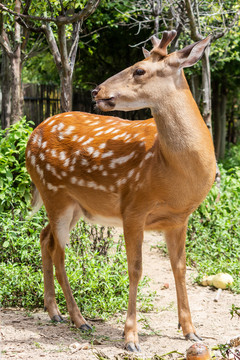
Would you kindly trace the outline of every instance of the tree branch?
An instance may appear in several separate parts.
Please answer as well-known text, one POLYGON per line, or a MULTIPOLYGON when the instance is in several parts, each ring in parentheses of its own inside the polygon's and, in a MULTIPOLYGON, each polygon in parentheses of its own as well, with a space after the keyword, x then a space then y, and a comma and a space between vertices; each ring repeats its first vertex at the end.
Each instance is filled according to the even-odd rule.
POLYGON ((70 24, 79 21, 83 22, 83 21, 95 11, 101 0, 89 0, 84 8, 79 12, 71 16, 46 17, 42 16, 35 16, 27 14, 20 14, 10 9, 1 3, 0 4, 0 9, 9 13, 17 17, 21 17, 22 19, 31 20, 38 20, 46 22, 53 22, 57 24, 58 25, 70 24))
POLYGON ((6 52, 9 57, 13 56, 13 51, 12 51, 8 37, 4 29, 2 27, 0 35, 0 43, 3 48, 6 52))
POLYGON ((195 20, 195 19, 192 8, 191 1, 189 0, 185 0, 185 4, 188 18, 190 23, 191 36, 192 40, 197 41, 203 39, 202 35, 199 34, 195 20))
POLYGON ((47 24, 42 26, 42 28, 45 34, 50 50, 54 58, 55 63, 59 71, 61 71, 62 68, 61 63, 61 58, 59 50, 52 30, 50 25, 47 22, 47 24))
POLYGON ((73 71, 74 66, 77 52, 78 45, 79 39, 80 26, 80 22, 73 24, 73 28, 72 39, 74 39, 69 53, 69 58, 71 70, 73 71))
POLYGON ((65 25, 60 25, 59 27, 58 25, 58 30, 59 48, 61 60, 62 70, 64 71, 68 71, 69 69, 68 55, 66 38, 65 25))
POLYGON ((240 10, 238 10, 238 11, 234 17, 233 20, 223 31, 212 35, 212 41, 214 41, 222 37, 235 25, 238 20, 240 16, 240 10))

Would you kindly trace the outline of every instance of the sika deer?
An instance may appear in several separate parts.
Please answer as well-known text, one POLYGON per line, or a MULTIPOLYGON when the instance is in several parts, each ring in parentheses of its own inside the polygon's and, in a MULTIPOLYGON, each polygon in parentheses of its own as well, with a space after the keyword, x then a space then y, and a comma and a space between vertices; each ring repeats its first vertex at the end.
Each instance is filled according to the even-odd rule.
POLYGON ((45 288, 44 303, 51 319, 58 321, 62 320, 55 298, 53 275, 53 264, 55 265, 57 278, 62 287, 71 319, 79 329, 87 330, 91 328, 80 313, 73 297, 64 267, 64 249, 69 240, 69 233, 81 216, 94 223, 123 226, 126 245, 130 286, 129 291, 129 302, 124 333, 126 348, 131 351, 139 351, 136 317, 136 299, 138 283, 142 272, 142 244, 144 230, 162 230, 165 234, 176 285, 179 321, 185 337, 189 339, 198 340, 191 318, 185 282, 185 240, 188 220, 189 216, 205 198, 211 187, 215 176, 215 161, 214 150, 210 134, 202 118, 184 77, 183 68, 194 65, 201 57, 211 39, 207 38, 168 55, 167 46, 176 35, 176 31, 164 32, 161 41, 153 36, 153 50, 149 53, 145 51, 147 58, 139 62, 107 80, 93 91, 93 96, 100 110, 129 110, 150 107, 154 119, 142 121, 130 121, 108 116, 100 116, 78 112, 63 113, 47 119, 35 129, 29 140, 26 151, 26 160, 27 168, 36 187, 34 201, 38 209, 43 201, 48 214, 49 224, 41 233, 41 245, 45 288))

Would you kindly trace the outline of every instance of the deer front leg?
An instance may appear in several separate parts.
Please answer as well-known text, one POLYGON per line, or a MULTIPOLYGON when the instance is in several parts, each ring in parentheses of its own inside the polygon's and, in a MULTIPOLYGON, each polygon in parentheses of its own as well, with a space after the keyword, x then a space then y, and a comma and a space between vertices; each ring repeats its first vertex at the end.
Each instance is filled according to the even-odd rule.
POLYGON ((132 221, 130 225, 124 224, 124 232, 126 248, 128 265, 129 285, 129 298, 127 316, 124 330, 125 340, 125 346, 127 350, 133 352, 137 352, 141 351, 139 344, 138 337, 137 329, 136 310, 136 304, 137 292, 138 284, 142 274, 142 252, 143 230, 139 230, 139 226, 138 229, 132 221))
POLYGON ((186 263, 185 244, 186 238, 187 224, 181 227, 174 228, 165 232, 166 240, 171 264, 175 280, 176 290, 177 293, 178 311, 179 324, 182 328, 185 338, 190 340, 197 341, 202 339, 196 335, 195 329, 192 323, 191 315, 189 305, 187 293, 185 277, 186 271, 186 263))

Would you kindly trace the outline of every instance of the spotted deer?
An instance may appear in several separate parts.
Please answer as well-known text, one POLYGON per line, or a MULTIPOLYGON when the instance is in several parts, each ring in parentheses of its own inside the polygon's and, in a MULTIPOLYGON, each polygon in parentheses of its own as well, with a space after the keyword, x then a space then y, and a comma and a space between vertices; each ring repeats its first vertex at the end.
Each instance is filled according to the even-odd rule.
POLYGON ((56 270, 56 276, 64 292, 70 316, 76 327, 88 332, 92 328, 84 319, 77 306, 72 294, 64 266, 65 246, 69 241, 69 233, 81 216, 93 223, 105 224, 109 226, 123 226, 128 264, 129 284, 129 301, 124 331, 126 349, 130 351, 140 351, 137 331, 136 312, 137 287, 142 273, 142 246, 144 230, 161 230, 165 235, 176 286, 179 323, 186 339, 199 340, 191 319, 185 280, 185 240, 189 215, 194 211, 207 195, 213 183, 216 171, 214 150, 210 134, 200 114, 183 73, 183 68, 194 65, 201 57, 210 41, 209 37, 170 54, 167 53, 167 47, 176 35, 175 31, 164 31, 161 40, 152 37, 153 49, 149 52, 145 50, 145 59, 115 75, 93 90, 92 94, 98 108, 104 111, 150 108, 154 118, 141 121, 129 121, 115 117, 90 114, 82 112, 70 112, 56 115, 43 121, 31 134, 26 151, 26 165, 35 186, 33 204, 37 210, 44 203, 48 215, 49 223, 40 234, 44 280, 44 304, 51 319, 57 321, 63 321, 55 300, 53 264, 56 270))

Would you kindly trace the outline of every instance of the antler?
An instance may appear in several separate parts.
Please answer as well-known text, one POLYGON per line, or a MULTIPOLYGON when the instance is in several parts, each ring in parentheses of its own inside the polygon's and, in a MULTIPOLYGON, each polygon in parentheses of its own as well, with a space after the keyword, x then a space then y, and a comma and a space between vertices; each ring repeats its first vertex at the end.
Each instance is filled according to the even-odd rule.
POLYGON ((162 39, 160 41, 154 34, 151 39, 151 40, 154 47, 154 51, 158 50, 158 53, 160 49, 161 55, 165 56, 168 54, 167 49, 167 47, 175 37, 177 35, 177 31, 176 30, 172 30, 170 31, 164 31, 162 35, 162 39))

